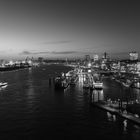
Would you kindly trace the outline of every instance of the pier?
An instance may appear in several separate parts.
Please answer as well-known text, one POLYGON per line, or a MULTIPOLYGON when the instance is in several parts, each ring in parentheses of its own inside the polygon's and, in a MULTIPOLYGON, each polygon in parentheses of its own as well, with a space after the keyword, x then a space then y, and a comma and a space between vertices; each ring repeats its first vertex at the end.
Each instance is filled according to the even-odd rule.
MULTIPOLYGON (((95 87, 94 90, 95 91, 97 91, 96 97, 94 97, 99 99, 91 100, 91 102, 90 102, 93 107, 96 107, 110 113, 120 117, 126 120, 130 120, 129 121, 140 126, 140 120, 139 115, 138 115, 134 113, 132 113, 128 111, 126 106, 129 105, 134 104, 130 101, 123 101, 119 99, 118 100, 113 102, 110 100, 105 101, 102 96, 103 96, 103 92, 100 91, 104 91, 103 90, 103 88, 100 89, 102 90, 98 90, 101 88, 96 89, 95 87), (101 92, 101 95, 99 95, 99 91, 101 92)), ((95 72, 90 72, 84 71, 80 72, 80 71, 79 71, 74 70, 70 71, 66 74, 64 75, 69 78, 74 76, 72 75, 77 75, 82 80, 83 86, 84 87, 88 90, 89 89, 91 89, 92 84, 94 84, 94 80, 98 79, 100 75, 101 74, 99 74, 95 72)), ((89 99, 92 99, 93 94, 91 93, 90 92, 91 98, 89 99)), ((89 91, 93 92, 92 91, 92 90, 89 91)))
POLYGON ((140 118, 137 117, 133 114, 127 112, 123 112, 119 109, 118 109, 111 107, 104 103, 98 103, 100 102, 96 103, 92 103, 91 105, 94 107, 96 107, 108 112, 111 112, 109 113, 114 114, 125 119, 130 121, 140 126, 140 118))

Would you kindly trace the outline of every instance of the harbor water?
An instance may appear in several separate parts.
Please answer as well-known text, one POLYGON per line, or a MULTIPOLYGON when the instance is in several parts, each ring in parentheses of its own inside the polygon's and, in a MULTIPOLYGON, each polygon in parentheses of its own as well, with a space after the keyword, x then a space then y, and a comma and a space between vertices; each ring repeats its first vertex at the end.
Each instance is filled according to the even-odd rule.
POLYGON ((117 139, 127 140, 129 139, 140 140, 140 127, 130 122, 116 116, 109 114, 109 113, 92 106, 90 105, 91 100, 108 100, 106 99, 116 100, 120 99, 125 100, 140 101, 140 89, 126 88, 119 83, 115 81, 105 77, 103 81, 104 85, 103 90, 98 91, 96 90, 91 92, 91 91, 82 88, 82 79, 79 78, 79 82, 75 85, 71 85, 71 86, 64 90, 55 90, 53 80, 54 77, 59 75, 62 72, 66 72, 72 69, 71 67, 66 67, 62 65, 45 65, 39 67, 20 70, 16 71, 6 72, 0 72, 0 78, 1 82, 8 82, 8 86, 0 89, 0 139, 7 139, 11 138, 18 139, 50 138, 54 137, 63 138, 73 138, 77 137, 84 138, 94 138, 92 139, 100 138, 117 139))

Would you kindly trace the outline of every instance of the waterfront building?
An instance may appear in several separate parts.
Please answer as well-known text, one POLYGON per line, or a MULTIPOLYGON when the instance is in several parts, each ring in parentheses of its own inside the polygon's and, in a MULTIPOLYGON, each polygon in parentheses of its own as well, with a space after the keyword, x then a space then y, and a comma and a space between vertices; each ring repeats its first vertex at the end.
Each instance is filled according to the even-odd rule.
POLYGON ((28 60, 28 65, 31 66, 33 65, 32 60, 28 60))
POLYGON ((38 62, 41 63, 45 60, 44 59, 43 57, 38 57, 38 62))
POLYGON ((108 54, 105 52, 101 60, 101 69, 106 70, 110 70, 111 68, 111 63, 112 63, 110 59, 109 58, 108 54))
POLYGON ((5 64, 5 60, 3 59, 1 59, 0 62, 0 66, 3 66, 5 64))
POLYGON ((120 72, 126 72, 126 68, 123 64, 120 68, 120 72))
POLYGON ((112 62, 111 66, 111 70, 115 70, 116 71, 120 70, 120 62, 112 62))
POLYGON ((132 72, 133 73, 137 71, 137 63, 129 63, 125 66, 127 66, 127 70, 128 72, 132 72))
POLYGON ((93 58, 94 62, 99 60, 99 56, 96 54, 92 56, 94 57, 93 58))
POLYGON ((136 52, 130 52, 129 55, 129 57, 131 61, 138 60, 138 53, 136 52))
POLYGON ((101 63, 101 69, 104 70, 106 69, 106 64, 103 60, 101 63))
POLYGON ((85 55, 85 59, 84 64, 87 68, 90 62, 91 64, 91 60, 90 55, 85 55))
POLYGON ((91 59, 90 60, 90 55, 85 55, 85 61, 89 62, 91 59))
POLYGON ((137 65, 137 71, 140 72, 140 62, 138 62, 137 65))
POLYGON ((102 58, 104 62, 107 62, 109 59, 109 57, 107 53, 105 51, 102 58))

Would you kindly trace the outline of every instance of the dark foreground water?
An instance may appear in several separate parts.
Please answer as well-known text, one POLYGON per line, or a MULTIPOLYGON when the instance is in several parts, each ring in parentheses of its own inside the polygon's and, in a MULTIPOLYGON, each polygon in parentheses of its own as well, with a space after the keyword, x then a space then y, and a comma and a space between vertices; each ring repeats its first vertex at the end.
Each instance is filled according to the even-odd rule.
MULTIPOLYGON (((49 78, 59 74, 59 73, 70 70, 68 67, 51 65, 34 68, 21 70, 12 72, 0 73, 0 80, 8 82, 8 87, 0 90, 0 139, 32 139, 36 138, 38 139, 61 138, 75 138, 75 137, 87 139, 98 139, 100 138, 105 139, 105 138, 118 140, 119 139, 126 140, 130 139, 139 140, 140 138, 140 128, 132 123, 128 122, 124 124, 124 120, 120 118, 115 118, 103 111, 90 105, 90 96, 89 91, 83 90, 82 85, 82 80, 75 86, 70 86, 67 90, 63 91, 54 91, 53 81, 49 86, 49 78)), ((119 84, 115 82, 105 78, 104 83, 104 89, 101 91, 94 91, 94 100, 98 99, 103 100, 108 98, 115 99, 113 100, 120 98, 124 99, 128 97, 132 99, 132 100, 139 99, 140 91, 132 89, 125 89, 119 84)))

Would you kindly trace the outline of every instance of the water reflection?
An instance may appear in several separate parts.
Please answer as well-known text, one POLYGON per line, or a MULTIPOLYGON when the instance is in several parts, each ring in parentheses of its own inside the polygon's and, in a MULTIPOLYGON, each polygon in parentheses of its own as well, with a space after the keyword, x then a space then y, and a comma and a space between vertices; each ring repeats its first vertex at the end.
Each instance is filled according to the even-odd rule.
POLYGON ((120 85, 106 80, 104 83, 106 88, 102 90, 95 90, 91 91, 89 90, 85 90, 83 95, 83 77, 79 75, 79 81, 76 86, 71 86, 65 90, 54 90, 54 84, 49 85, 48 79, 55 76, 55 71, 59 74, 60 71, 63 71, 64 67, 48 66, 43 70, 38 68, 28 70, 30 71, 24 70, 6 74, 3 76, 3 80, 8 82, 11 85, 3 92, 7 93, 1 98, 0 112, 1 116, 0 118, 1 130, 0 129, 1 135, 4 131, 6 136, 8 133, 12 135, 18 132, 21 132, 21 137, 27 134, 27 133, 30 128, 32 134, 46 136, 46 138, 51 134, 53 135, 57 133, 62 136, 67 135, 72 135, 79 134, 82 138, 82 135, 87 136, 93 135, 93 138, 96 134, 100 137, 104 133, 103 137, 108 135, 112 139, 119 139, 120 135, 127 136, 133 135, 132 138, 138 135, 139 139, 140 130, 134 127, 132 123, 130 128, 130 124, 129 121, 123 123, 122 119, 115 115, 106 112, 92 106, 89 107, 88 97, 90 96, 93 102, 103 101, 107 98, 111 98, 117 99, 123 96, 124 98, 129 97, 135 98, 139 98, 139 91, 129 90, 122 90, 120 85), (129 132, 122 134, 123 130, 129 132), (16 100, 20 98, 22 100, 16 100), (6 76, 7 80, 4 79, 6 76))
POLYGON ((134 98, 135 96, 134 101, 135 99, 137 103, 140 103, 140 89, 133 89, 135 93, 135 94, 134 98))
POLYGON ((124 120, 123 123, 124 128, 123 126, 123 129, 125 133, 127 130, 127 120, 124 120))
POLYGON ((27 101, 27 105, 30 107, 28 108, 32 108, 34 104, 35 100, 35 93, 34 89, 35 87, 33 85, 32 73, 32 69, 29 69, 28 73, 27 86, 28 84, 27 89, 27 96, 28 100, 27 101))
POLYGON ((115 123, 116 119, 116 115, 113 114, 113 120, 115 123))
POLYGON ((104 101, 104 94, 103 90, 93 90, 91 93, 92 98, 92 102, 104 101))
POLYGON ((108 121, 112 121, 115 122, 116 120, 116 115, 114 114, 109 113, 111 112, 107 112, 107 117, 108 121))
POLYGON ((84 78, 82 74, 79 74, 79 83, 78 81, 79 85, 83 86, 83 84, 84 78))
POLYGON ((112 119, 112 114, 109 112, 107 112, 107 117, 108 121, 111 121, 112 119))

